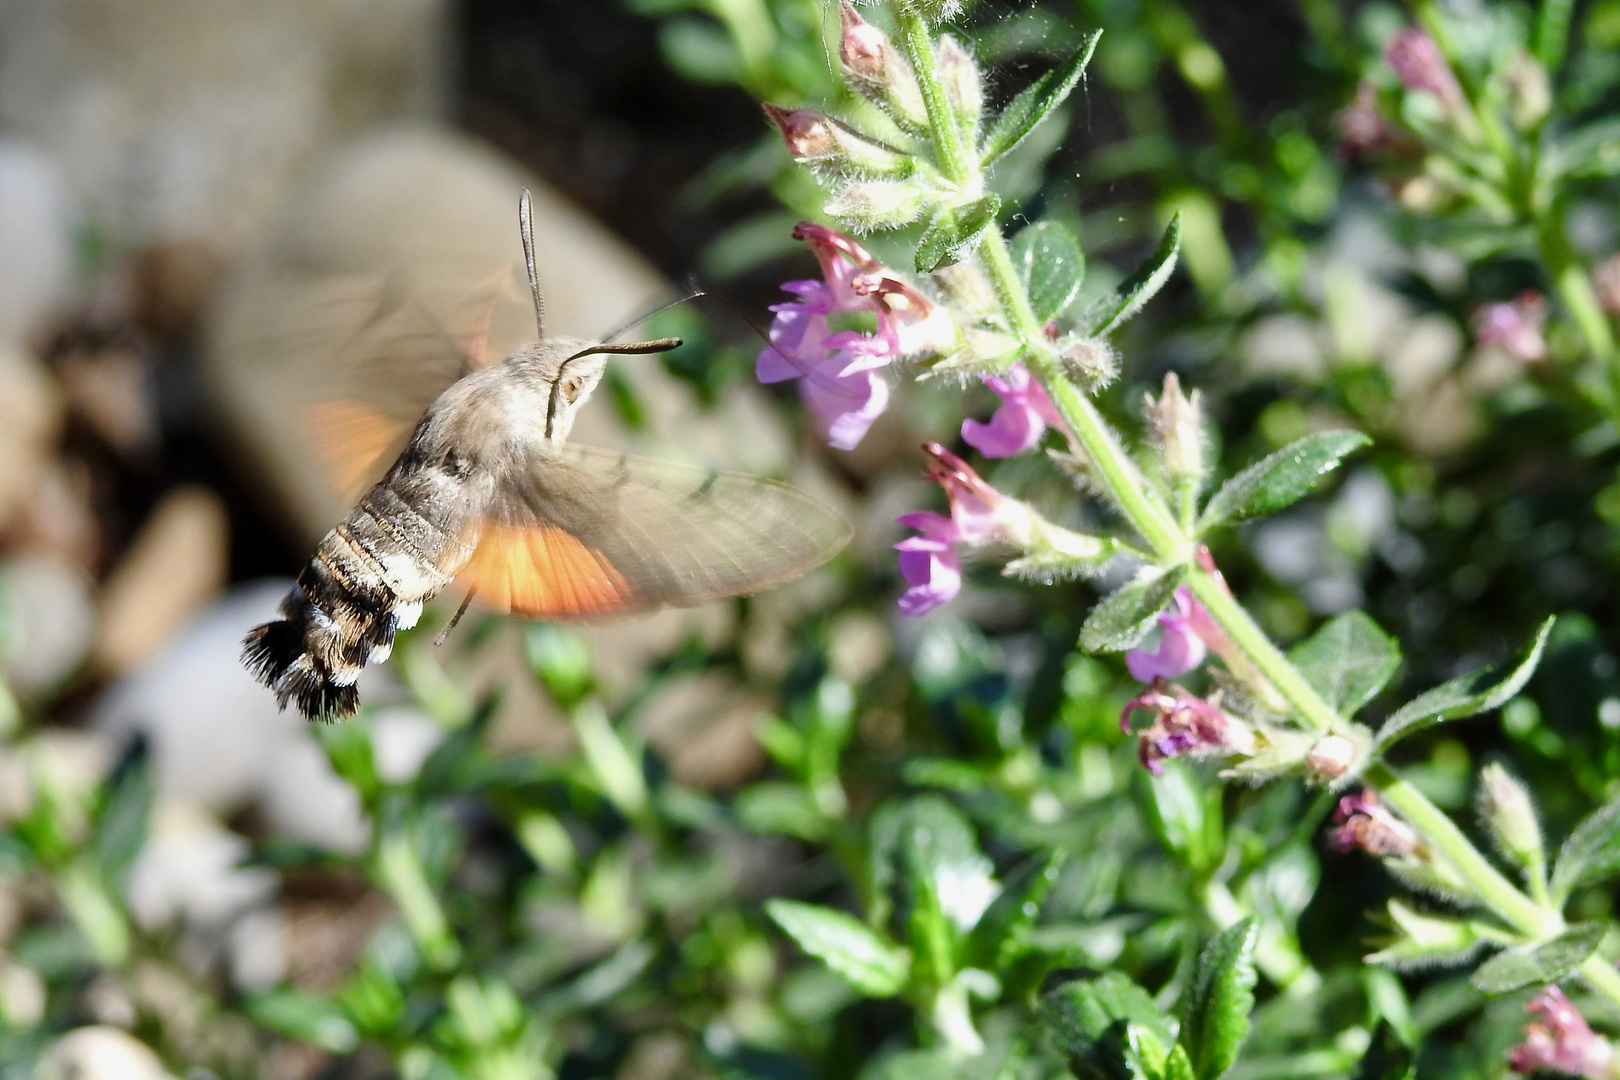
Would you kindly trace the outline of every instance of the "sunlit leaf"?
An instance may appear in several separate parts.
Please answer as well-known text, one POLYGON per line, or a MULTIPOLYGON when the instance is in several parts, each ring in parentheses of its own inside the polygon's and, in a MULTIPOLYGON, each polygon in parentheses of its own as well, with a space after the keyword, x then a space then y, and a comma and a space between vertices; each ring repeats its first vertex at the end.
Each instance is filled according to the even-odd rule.
POLYGON ((1216 1080, 1231 1067, 1247 1037, 1257 977, 1253 956, 1258 937, 1258 924, 1251 917, 1233 925, 1214 936, 1199 955, 1183 1004, 1180 1040, 1188 1054, 1198 1080, 1216 1080))
POLYGON ((1013 239, 1010 246, 1015 269, 1025 288, 1035 315, 1043 323, 1060 315, 1072 304, 1083 286, 1085 274, 1085 258, 1078 239, 1065 225, 1054 221, 1043 221, 1024 228, 1013 239))
POLYGON ((794 901, 777 899, 766 902, 766 912, 806 953, 821 960, 867 997, 890 997, 905 986, 908 969, 905 957, 876 934, 870 927, 842 911, 794 901))
POLYGON ((1400 664, 1401 654, 1397 643, 1362 611, 1351 611, 1335 617, 1289 651, 1288 659, 1339 716, 1349 717, 1383 688, 1400 664))
POLYGON ((1168 604, 1181 578, 1180 570, 1172 570, 1125 585, 1097 604, 1083 624, 1080 636, 1080 647, 1089 652, 1118 652, 1134 647, 1148 633, 1154 619, 1168 604))
POLYGON ((1017 96, 1003 109, 990 129, 980 149, 981 164, 987 166, 1003 156, 1021 142, 1035 127, 1067 98, 1084 74, 1102 33, 1096 30, 1084 40, 1078 50, 1064 63, 1042 76, 1017 96))
POLYGON ((1085 333, 1097 337, 1103 337, 1113 332, 1138 313, 1163 287, 1174 271, 1180 250, 1182 227, 1181 218, 1178 214, 1173 217, 1153 254, 1115 289, 1092 305, 1082 322, 1085 333))
POLYGON ((1343 458, 1372 441, 1366 435, 1353 431, 1334 431, 1308 435, 1275 452, 1229 479, 1209 501, 1197 526, 1200 534, 1217 524, 1234 522, 1275 512, 1293 503, 1311 491, 1320 477, 1336 468, 1343 458))
POLYGON ((1499 682, 1494 671, 1484 669, 1449 680, 1423 693, 1393 713, 1379 731, 1376 751, 1381 753, 1400 740, 1440 722, 1467 717, 1499 707, 1518 694, 1533 674, 1539 662, 1554 621, 1551 617, 1542 624, 1522 661, 1499 682))
POLYGON ((1600 921, 1575 924, 1558 936, 1534 945, 1507 949, 1488 960, 1474 972, 1470 982, 1480 991, 1492 995, 1508 993, 1528 986, 1552 983, 1567 975, 1596 950, 1606 933, 1606 926, 1600 921))
POLYGON ((915 268, 920 273, 930 273, 942 267, 959 261, 971 252, 986 228, 994 224, 1000 205, 1000 197, 992 193, 961 206, 940 206, 924 231, 915 256, 915 268))
POLYGON ((1616 798, 1598 809, 1580 823, 1562 845, 1554 867, 1551 884, 1554 895, 1562 899, 1575 888, 1611 877, 1620 871, 1620 798, 1616 798))

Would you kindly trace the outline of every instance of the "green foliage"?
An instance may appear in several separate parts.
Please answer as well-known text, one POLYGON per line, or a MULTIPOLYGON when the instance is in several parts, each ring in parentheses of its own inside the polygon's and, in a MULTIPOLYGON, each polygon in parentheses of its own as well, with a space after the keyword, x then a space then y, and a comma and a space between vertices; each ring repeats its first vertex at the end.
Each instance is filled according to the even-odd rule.
POLYGON ((891 997, 906 985, 907 965, 905 956, 877 935, 872 929, 845 913, 824 907, 784 900, 772 900, 767 905, 767 910, 773 920, 808 954, 821 960, 863 994, 872 997, 891 997))
POLYGON ((1475 971, 1471 980, 1476 989, 1488 994, 1503 994, 1529 986, 1554 983, 1568 975, 1599 946, 1608 929, 1602 923, 1583 923, 1572 926, 1562 933, 1544 942, 1507 949, 1488 960, 1475 971))
POLYGON ((1181 579, 1179 571, 1155 573, 1122 586, 1098 604, 1087 618, 1081 629, 1080 646, 1088 652, 1118 652, 1133 647, 1148 633, 1156 617, 1169 603, 1181 579))
POLYGON ((1199 531, 1203 532, 1215 526, 1273 513, 1287 507, 1308 494, 1322 476, 1336 469, 1344 458, 1354 451, 1370 444, 1370 439, 1360 432, 1336 431, 1315 434, 1298 440, 1245 469, 1222 485, 1206 505, 1199 523, 1199 531))
POLYGON ((978 241, 983 232, 995 222, 1000 206, 999 196, 987 195, 961 206, 939 206, 924 230, 915 255, 915 266, 919 273, 928 273, 959 261, 978 241))
POLYGON ((1253 961, 1259 927, 1253 919, 1246 919, 1216 934, 1199 954, 1182 1006, 1179 1045, 1185 1049, 1197 1080, 1216 1080, 1231 1068, 1248 1035, 1258 975, 1253 961))
POLYGON ((1045 119, 1065 101, 1084 75, 1099 42, 1101 31, 1095 31, 1088 36, 1077 50, 1061 65, 1043 75, 1012 100, 1001 112, 989 129, 980 150, 981 162, 987 166, 1002 158, 1016 147, 1045 119))
POLYGON ((1388 682, 1400 665, 1401 655, 1398 645, 1365 613, 1356 610, 1330 619, 1310 637, 1290 650, 1288 658, 1331 708, 1341 716, 1350 716, 1375 696, 1388 682))
POLYGON ((1028 294, 1035 317, 1044 323, 1065 313, 1080 295, 1085 280, 1085 258, 1078 239, 1062 223, 1043 221, 1020 230, 1011 241, 1012 255, 1020 283, 1028 294))
POLYGON ((1379 748, 1385 749, 1425 728, 1444 721, 1464 718, 1498 708, 1518 694, 1535 672, 1553 625, 1549 618, 1541 627, 1522 660, 1506 676, 1499 679, 1491 672, 1484 669, 1449 680, 1425 692, 1401 707, 1388 718, 1378 734, 1379 748))

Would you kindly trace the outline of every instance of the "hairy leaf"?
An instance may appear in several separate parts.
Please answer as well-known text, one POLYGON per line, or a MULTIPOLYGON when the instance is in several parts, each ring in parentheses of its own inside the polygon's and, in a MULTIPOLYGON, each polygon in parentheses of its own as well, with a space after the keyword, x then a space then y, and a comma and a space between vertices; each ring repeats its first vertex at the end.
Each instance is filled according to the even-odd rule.
POLYGON ((1606 927, 1600 921, 1575 924, 1558 936, 1534 945, 1507 949, 1488 960, 1474 972, 1471 981, 1476 988, 1487 994, 1503 994, 1531 985, 1551 983, 1565 976, 1595 951, 1606 933, 1606 927))
POLYGON ((1184 999, 1180 1040, 1192 1062, 1198 1080, 1216 1080, 1232 1066, 1247 1035, 1257 979, 1254 958, 1259 926, 1251 917, 1231 926, 1214 936, 1200 954, 1184 999))
POLYGON ((1562 900, 1576 887, 1605 879, 1620 872, 1620 797, 1601 807, 1581 822, 1561 846, 1553 871, 1551 884, 1554 895, 1562 900))
POLYGON ((1043 221, 1024 228, 1011 241, 1011 252, 1015 268, 1029 298, 1036 317, 1043 323, 1063 313, 1073 302, 1080 292, 1085 277, 1085 258, 1078 240, 1066 226, 1056 221, 1043 221))
POLYGON ((1068 983, 1054 989, 1041 1000, 1040 1015, 1060 1051, 1067 1057, 1076 1075, 1085 1078, 1135 1080, 1142 1072, 1132 1068, 1129 1058, 1146 1056, 1161 1057, 1174 1036, 1170 1022, 1162 1015, 1147 992, 1121 973, 1111 972, 1096 979, 1068 983))
POLYGON ((1165 572, 1145 580, 1129 583, 1108 596, 1095 607, 1083 624, 1080 636, 1081 647, 1089 652, 1118 652, 1134 647, 1148 632, 1154 619, 1167 605, 1181 579, 1180 569, 1165 572))
POLYGON ((1517 694, 1526 684, 1538 665, 1554 621, 1550 618, 1544 622, 1520 663, 1499 682, 1492 671, 1483 669, 1447 681, 1423 693, 1393 713, 1379 731, 1375 751, 1380 754, 1400 740, 1440 722, 1467 717, 1499 707, 1517 694))
POLYGON ((983 231, 994 223, 1000 207, 1000 197, 991 193, 959 207, 941 206, 923 233, 915 257, 915 268, 920 273, 930 273, 945 265, 955 263, 970 253, 983 231))
POLYGON ((1335 617, 1289 651, 1288 658, 1307 681, 1340 716, 1349 717, 1383 688, 1399 666, 1401 655, 1398 644, 1362 611, 1351 611, 1335 617))
POLYGON ((1091 307, 1082 321, 1085 332, 1092 336, 1102 337, 1111 333, 1137 314, 1162 288, 1173 272, 1178 258, 1181 236, 1181 217, 1179 213, 1173 217, 1153 254, 1138 269, 1111 292, 1091 307))
POLYGON ((821 906, 774 898, 766 903, 766 912, 798 945, 805 953, 821 960, 864 995, 879 998, 892 996, 905 986, 908 970, 907 962, 901 953, 878 936, 870 927, 844 912, 821 906))
POLYGON ((991 127, 980 149, 981 165, 987 166, 1005 155, 1031 133, 1034 128, 1067 98, 1084 74, 1102 33, 1094 30, 1067 61, 1042 76, 1013 99, 1004 109, 991 127))
POLYGON ((999 971, 1004 965, 1004 959, 1018 944, 1020 934, 1032 926, 1047 895, 1059 877, 1066 856, 1061 852, 1050 852, 1043 858, 1033 860, 1013 874, 973 928, 967 944, 964 963, 988 971, 999 971))
POLYGON ((1229 479, 1209 501, 1197 526, 1200 534, 1215 525, 1265 515, 1284 508, 1309 493, 1321 476, 1335 469, 1343 458, 1372 441, 1366 435, 1353 431, 1332 431, 1307 436, 1275 452, 1229 479))

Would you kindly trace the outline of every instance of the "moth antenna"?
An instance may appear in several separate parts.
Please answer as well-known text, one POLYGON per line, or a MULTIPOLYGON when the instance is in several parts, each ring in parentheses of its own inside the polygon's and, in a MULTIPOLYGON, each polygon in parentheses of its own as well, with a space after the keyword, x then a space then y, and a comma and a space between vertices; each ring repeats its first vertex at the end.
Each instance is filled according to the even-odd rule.
POLYGON ((754 321, 751 317, 729 298, 723 294, 706 292, 699 294, 709 297, 722 305, 760 339, 766 346, 774 346, 769 337, 754 321))
POLYGON ((544 303, 537 273, 536 247, 533 232, 531 192, 525 188, 520 198, 520 227, 522 238, 526 271, 531 290, 536 318, 537 336, 540 340, 544 340, 544 303))
POLYGON ((476 586, 468 591, 452 618, 434 639, 433 644, 436 647, 442 646, 450 633, 457 625, 468 609, 477 591, 476 586))

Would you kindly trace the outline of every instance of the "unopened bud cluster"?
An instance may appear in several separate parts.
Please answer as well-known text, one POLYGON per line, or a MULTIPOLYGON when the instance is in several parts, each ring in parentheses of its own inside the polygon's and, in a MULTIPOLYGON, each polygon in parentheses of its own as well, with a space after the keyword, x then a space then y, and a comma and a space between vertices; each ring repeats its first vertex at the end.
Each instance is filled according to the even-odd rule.
MULTIPOLYGON (((849 0, 840 0, 839 9, 841 32, 838 53, 841 70, 849 84, 881 113, 862 127, 811 108, 790 109, 768 104, 764 108, 794 158, 815 170, 833 192, 823 210, 842 226, 861 233, 903 227, 923 217, 941 203, 969 199, 973 193, 947 182, 930 161, 926 141, 931 121, 915 69, 881 27, 865 19, 849 0)), ((969 145, 975 144, 984 101, 982 74, 967 48, 949 35, 940 37, 931 59, 945 99, 961 135, 969 145)), ((954 4, 918 3, 901 6, 932 21, 949 16, 954 4)))

